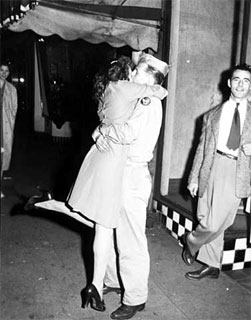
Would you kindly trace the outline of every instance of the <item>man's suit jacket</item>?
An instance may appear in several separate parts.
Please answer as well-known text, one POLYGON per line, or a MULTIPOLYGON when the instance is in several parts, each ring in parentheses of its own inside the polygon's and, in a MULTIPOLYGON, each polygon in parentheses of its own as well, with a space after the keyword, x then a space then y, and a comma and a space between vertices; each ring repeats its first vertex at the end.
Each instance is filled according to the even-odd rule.
MULTIPOLYGON (((203 120, 202 134, 201 135, 200 142, 196 151, 192 169, 188 181, 190 183, 197 183, 199 187, 198 194, 201 198, 202 197, 206 189, 217 148, 220 118, 223 106, 222 103, 205 114, 203 120)), ((239 151, 237 163, 236 186, 236 196, 239 198, 244 198, 251 195, 251 157, 245 155, 243 151, 239 147, 239 151)), ((249 102, 247 106, 247 110, 240 142, 240 146, 246 143, 251 143, 251 103, 249 102)))

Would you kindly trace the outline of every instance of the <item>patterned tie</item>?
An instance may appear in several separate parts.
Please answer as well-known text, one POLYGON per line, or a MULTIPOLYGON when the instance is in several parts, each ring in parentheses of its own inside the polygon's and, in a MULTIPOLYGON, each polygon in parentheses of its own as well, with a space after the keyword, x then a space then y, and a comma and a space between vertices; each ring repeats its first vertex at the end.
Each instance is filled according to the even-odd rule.
POLYGON ((235 150, 239 147, 240 139, 240 117, 238 108, 239 104, 240 103, 236 103, 236 106, 233 118, 231 127, 230 132, 227 143, 227 147, 230 149, 235 150))

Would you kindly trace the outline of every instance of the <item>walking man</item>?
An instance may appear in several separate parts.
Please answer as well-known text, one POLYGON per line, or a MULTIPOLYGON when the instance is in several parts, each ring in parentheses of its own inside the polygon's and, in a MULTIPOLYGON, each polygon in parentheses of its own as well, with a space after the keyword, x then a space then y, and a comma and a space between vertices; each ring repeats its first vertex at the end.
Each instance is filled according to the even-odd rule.
POLYGON ((196 257, 204 265, 198 270, 189 272, 184 276, 191 280, 199 280, 203 278, 218 278, 220 273, 223 245, 224 231, 233 224, 241 199, 251 195, 251 104, 247 98, 250 93, 251 83, 251 67, 245 64, 234 67, 228 82, 231 92, 229 100, 206 113, 203 120, 203 124, 202 133, 193 164, 189 179, 188 189, 192 197, 199 196, 197 210, 198 226, 191 232, 185 234, 182 238, 184 249, 182 254, 184 262, 189 265, 193 263, 196 257))

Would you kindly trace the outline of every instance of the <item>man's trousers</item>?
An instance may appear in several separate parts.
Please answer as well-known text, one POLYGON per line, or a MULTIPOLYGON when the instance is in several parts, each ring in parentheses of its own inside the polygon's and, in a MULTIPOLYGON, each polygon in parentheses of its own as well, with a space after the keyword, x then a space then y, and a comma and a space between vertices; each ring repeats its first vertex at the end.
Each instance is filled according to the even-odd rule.
POLYGON ((195 230, 190 233, 188 237, 189 246, 192 252, 196 252, 199 250, 197 258, 200 261, 212 267, 220 268, 223 249, 224 231, 233 224, 241 199, 237 198, 235 194, 236 161, 220 155, 216 154, 206 190, 203 196, 198 201, 197 215, 199 223, 195 230))
MULTIPOLYGON (((116 236, 119 259, 119 273, 124 289, 123 303, 129 305, 138 305, 146 302, 148 294, 148 281, 150 266, 150 262, 146 236, 145 232, 146 222, 146 210, 151 191, 151 178, 149 172, 147 163, 131 163, 126 166, 124 175, 123 188, 123 206, 120 215, 121 215, 118 227, 116 229, 116 236)), ((114 260, 110 259, 105 280, 105 285, 113 287, 118 287, 117 279, 114 260)))

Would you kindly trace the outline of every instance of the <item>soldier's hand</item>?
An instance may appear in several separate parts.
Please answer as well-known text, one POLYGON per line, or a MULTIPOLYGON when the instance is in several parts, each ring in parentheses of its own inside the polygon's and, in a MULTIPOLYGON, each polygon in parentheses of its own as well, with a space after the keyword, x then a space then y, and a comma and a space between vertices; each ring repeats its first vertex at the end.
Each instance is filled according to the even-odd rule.
POLYGON ((109 141, 105 136, 101 135, 99 135, 96 140, 96 145, 97 149, 101 152, 108 152, 111 148, 109 142, 109 141))

